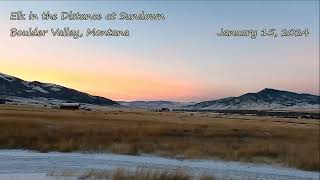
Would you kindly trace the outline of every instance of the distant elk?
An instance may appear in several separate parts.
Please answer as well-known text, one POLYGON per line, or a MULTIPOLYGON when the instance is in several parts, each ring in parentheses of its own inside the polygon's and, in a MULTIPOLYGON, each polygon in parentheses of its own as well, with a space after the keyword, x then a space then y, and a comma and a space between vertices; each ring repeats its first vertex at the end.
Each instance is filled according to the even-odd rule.
POLYGON ((158 112, 171 112, 173 111, 168 108, 162 108, 160 109, 156 109, 153 111, 158 112))

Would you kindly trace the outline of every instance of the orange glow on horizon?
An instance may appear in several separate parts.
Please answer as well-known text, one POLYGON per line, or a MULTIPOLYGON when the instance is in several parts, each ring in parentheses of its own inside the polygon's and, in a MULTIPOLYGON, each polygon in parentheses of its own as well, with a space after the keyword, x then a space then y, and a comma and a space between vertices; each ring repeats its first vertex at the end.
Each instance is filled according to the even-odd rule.
POLYGON ((195 98, 194 97, 193 93, 201 91, 200 87, 196 88, 195 84, 187 83, 183 81, 175 80, 171 79, 169 80, 165 78, 163 79, 155 74, 152 76, 144 76, 132 74, 122 74, 108 73, 98 74, 69 71, 53 69, 46 69, 38 65, 26 68, 18 65, 11 66, 13 65, 2 64, 0 63, 0 72, 20 78, 29 81, 38 81, 46 83, 52 83, 75 89, 84 92, 94 95, 105 97, 114 100, 182 100, 195 98))

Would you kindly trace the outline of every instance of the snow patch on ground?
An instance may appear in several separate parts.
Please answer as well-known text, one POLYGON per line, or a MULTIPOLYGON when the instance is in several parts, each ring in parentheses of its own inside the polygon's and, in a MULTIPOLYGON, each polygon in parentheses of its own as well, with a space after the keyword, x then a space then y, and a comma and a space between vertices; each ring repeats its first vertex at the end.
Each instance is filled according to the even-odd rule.
POLYGON ((0 96, 0 98, 6 99, 11 101, 13 102, 7 102, 7 104, 11 104, 28 105, 45 105, 49 106, 53 104, 60 104, 65 102, 66 101, 57 99, 49 98, 44 98, 40 97, 36 98, 27 98, 12 96, 0 96))
POLYGON ((284 106, 280 104, 276 103, 258 103, 252 102, 250 103, 242 103, 234 105, 234 104, 229 105, 217 103, 210 106, 204 108, 200 108, 200 109, 207 110, 295 110, 300 111, 304 109, 319 109, 320 104, 316 104, 300 103, 293 106, 284 106))
POLYGON ((47 173, 18 173, 16 174, 0 174, 0 179, 3 180, 54 180, 58 178, 50 177, 49 177, 45 174, 47 173))
POLYGON ((69 170, 81 172, 90 169, 113 169, 118 167, 127 168, 135 168, 139 166, 161 169, 174 169, 181 168, 194 175, 203 174, 211 174, 220 177, 232 177, 232 179, 304 179, 319 179, 320 173, 318 172, 304 171, 292 168, 288 168, 277 166, 265 165, 250 163, 229 162, 214 160, 178 160, 144 155, 142 156, 118 155, 106 153, 96 153, 92 154, 78 153, 60 153, 56 152, 48 153, 40 153, 31 151, 15 150, 0 150, 0 174, 39 173, 47 173, 53 170, 69 170))

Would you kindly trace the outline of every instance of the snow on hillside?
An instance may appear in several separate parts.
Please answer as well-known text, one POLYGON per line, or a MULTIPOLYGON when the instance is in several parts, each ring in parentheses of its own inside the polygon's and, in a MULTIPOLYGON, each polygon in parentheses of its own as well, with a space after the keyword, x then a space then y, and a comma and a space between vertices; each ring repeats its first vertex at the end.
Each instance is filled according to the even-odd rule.
POLYGON ((49 92, 45 90, 38 86, 32 86, 32 89, 38 91, 42 93, 49 93, 49 92))
POLYGON ((207 101, 201 102, 190 106, 182 107, 186 109, 199 110, 290 110, 297 109, 295 110, 314 109, 319 108, 320 102, 320 97, 315 95, 293 93, 295 92, 284 91, 266 88, 256 93, 247 93, 242 95, 238 97, 233 97, 216 100, 211 101, 207 101))
MULTIPOLYGON (((112 100, 102 97, 89 95, 89 94, 82 92, 69 88, 49 83, 44 83, 36 81, 27 81, 1 73, 0 74, 0 96, 8 96, 15 101, 21 102, 21 98, 24 98, 23 102, 35 101, 39 101, 39 98, 44 98, 44 101, 53 101, 51 104, 56 100, 67 102, 81 103, 85 104, 104 105, 118 105, 118 103, 112 100)), ((0 99, 5 99, 7 98, 1 97, 0 99)), ((41 101, 37 103, 44 104, 41 101)))
POLYGON ((0 74, 0 78, 1 78, 7 81, 11 81, 10 82, 15 80, 15 78, 11 76, 1 73, 0 74))

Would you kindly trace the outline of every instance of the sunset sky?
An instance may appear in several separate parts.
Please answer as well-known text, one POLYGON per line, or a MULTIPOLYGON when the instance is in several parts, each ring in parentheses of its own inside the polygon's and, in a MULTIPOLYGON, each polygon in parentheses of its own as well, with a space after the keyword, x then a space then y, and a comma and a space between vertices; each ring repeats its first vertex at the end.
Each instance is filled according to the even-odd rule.
POLYGON ((73 88, 82 91, 116 100, 157 100, 198 101, 215 99, 230 96, 237 96, 247 92, 255 92, 267 87, 304 93, 319 94, 319 1, 284 2, 266 1, 261 2, 255 1, 239 2, 207 1, 199 2, 185 1, 181 2, 157 1, 153 2, 141 1, 134 2, 128 1, 115 2, 97 1, 89 2, 81 1, 61 2, 6 2, 0 2, 0 72, 15 76, 29 81, 34 80, 53 83, 73 88), (19 10, 27 12, 32 11, 38 13, 49 11, 57 13, 70 10, 83 13, 103 13, 118 12, 138 13, 142 11, 149 13, 163 13, 167 19, 163 21, 47 21, 10 21, 10 12, 19 10), (24 29, 31 27, 36 27, 44 29, 69 27, 84 30, 94 27, 102 29, 130 29, 130 37, 84 38, 80 39, 48 37, 40 38, 10 38, 10 29, 14 27, 24 29), (284 38, 230 38, 216 37, 221 28, 238 29, 252 29, 275 28, 279 31, 283 28, 308 28, 311 33, 308 37, 284 38))

